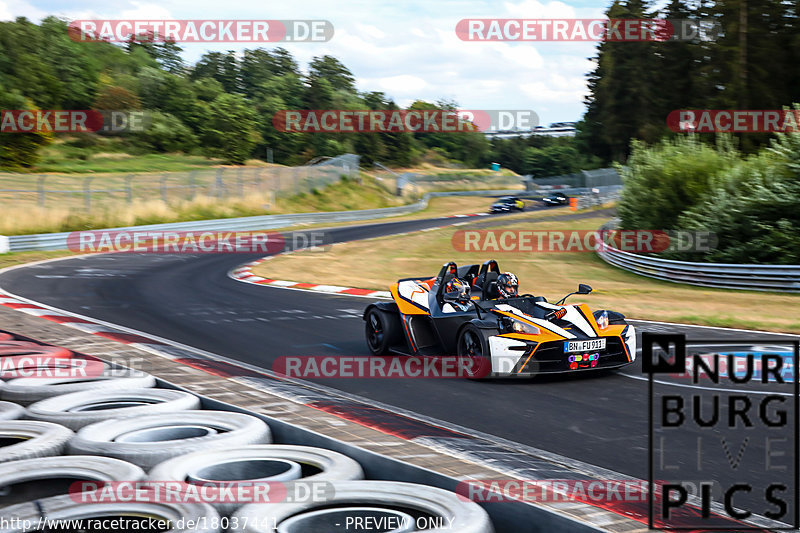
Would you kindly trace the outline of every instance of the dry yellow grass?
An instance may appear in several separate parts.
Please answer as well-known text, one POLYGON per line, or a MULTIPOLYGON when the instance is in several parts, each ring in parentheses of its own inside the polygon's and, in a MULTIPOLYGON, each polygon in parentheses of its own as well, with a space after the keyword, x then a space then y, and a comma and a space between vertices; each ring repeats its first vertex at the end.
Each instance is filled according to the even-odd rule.
MULTIPOLYGON (((592 253, 467 253, 455 251, 451 242, 454 232, 467 226, 335 245, 328 252, 304 252, 276 257, 256 267, 256 273, 269 278, 386 290, 389 284, 402 277, 435 274, 444 262, 453 260, 460 264, 478 263, 490 258, 497 259, 502 269, 513 271, 520 277, 521 291, 542 295, 553 301, 573 290, 581 282, 590 284, 595 290, 591 295, 571 297, 574 302, 584 301, 594 309, 605 308, 617 310, 632 318, 691 323, 705 325, 800 333, 800 295, 712 289, 670 283, 635 275, 608 265, 592 253), (771 309, 779 309, 780 313, 770 313, 771 309)), ((536 222, 536 230, 596 230, 607 218, 597 217, 566 221, 547 220, 546 214, 536 222)), ((531 229, 530 223, 523 224, 509 220, 507 227, 518 229, 531 229)))

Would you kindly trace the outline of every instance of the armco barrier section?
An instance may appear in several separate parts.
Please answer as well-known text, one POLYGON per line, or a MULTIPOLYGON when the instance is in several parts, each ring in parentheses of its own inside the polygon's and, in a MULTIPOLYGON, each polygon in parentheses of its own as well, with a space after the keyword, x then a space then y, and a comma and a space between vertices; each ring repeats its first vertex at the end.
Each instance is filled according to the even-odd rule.
MULTIPOLYGON (((276 215, 270 215, 157 224, 115 228, 109 228, 109 231, 254 231, 288 227, 301 224, 335 223, 357 221, 409 214, 426 208, 429 198, 451 196, 486 196, 515 195, 524 196, 525 191, 517 190, 485 190, 481 191, 428 192, 422 199, 415 203, 403 206, 353 211, 322 212, 276 215)), ((70 232, 8 236, 8 252, 33 251, 62 250, 67 249, 67 238, 70 232)), ((567 194, 585 194, 587 189, 562 189, 567 194)))
MULTIPOLYGON (((800 265, 723 264, 717 263, 687 262, 650 257, 621 250, 607 246, 597 252, 601 259, 612 265, 640 275, 673 282, 702 286, 732 289, 786 292, 800 292, 800 265)), ((603 225, 600 230, 612 229, 610 225, 603 225)))

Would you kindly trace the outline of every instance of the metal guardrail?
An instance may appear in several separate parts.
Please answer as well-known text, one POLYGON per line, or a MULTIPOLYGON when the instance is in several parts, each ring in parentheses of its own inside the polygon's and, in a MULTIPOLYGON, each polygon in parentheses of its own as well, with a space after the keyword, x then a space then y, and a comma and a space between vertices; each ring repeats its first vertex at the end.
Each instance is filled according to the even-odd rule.
MULTIPOLYGON (((650 257, 620 250, 609 246, 597 250, 598 256, 609 264, 643 276, 679 283, 710 287, 745 290, 789 292, 800 292, 800 265, 723 264, 719 263, 686 262, 650 257)), ((600 231, 612 229, 614 222, 601 226, 600 231)))
MULTIPOLYGON (((322 212, 276 215, 269 215, 158 224, 113 228, 108 231, 198 231, 251 231, 275 229, 302 224, 330 223, 356 221, 408 214, 424 209, 427 205, 430 197, 447 196, 467 196, 478 195, 511 194, 518 191, 463 191, 443 193, 429 193, 416 203, 403 206, 353 211, 322 212)), ((71 232, 8 236, 8 251, 13 252, 38 250, 42 251, 67 249, 67 238, 71 232)), ((6 240, 0 235, 0 241, 6 240)))
MULTIPOLYGON (((257 216, 185 222, 180 222, 124 227, 108 228, 108 231, 137 231, 141 232, 156 231, 254 231, 281 228, 303 224, 333 223, 357 221, 409 214, 426 208, 430 198, 450 196, 485 196, 518 195, 525 191, 513 190, 483 190, 481 191, 461 191, 433 192, 425 194, 422 199, 415 203, 403 206, 352 211, 322 212, 257 216)), ((67 238, 71 232, 54 233, 10 236, 6 237, 0 236, 0 252, 63 250, 67 248, 67 238), (8 238, 8 250, 3 247, 4 239, 8 238)), ((589 192, 585 189, 562 189, 566 194, 579 194, 589 192)))

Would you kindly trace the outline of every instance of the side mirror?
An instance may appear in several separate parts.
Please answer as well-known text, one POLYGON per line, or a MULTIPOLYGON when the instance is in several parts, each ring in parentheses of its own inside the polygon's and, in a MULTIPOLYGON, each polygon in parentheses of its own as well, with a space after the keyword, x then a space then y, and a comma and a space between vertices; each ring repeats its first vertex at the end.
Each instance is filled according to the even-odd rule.
POLYGON ((593 291, 592 287, 586 284, 579 284, 577 293, 583 295, 591 293, 593 291))

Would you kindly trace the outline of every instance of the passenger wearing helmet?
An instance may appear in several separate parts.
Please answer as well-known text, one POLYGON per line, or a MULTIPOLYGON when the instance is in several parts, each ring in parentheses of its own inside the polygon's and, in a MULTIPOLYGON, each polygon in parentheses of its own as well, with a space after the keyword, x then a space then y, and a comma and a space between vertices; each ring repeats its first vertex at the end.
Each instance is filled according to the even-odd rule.
POLYGON ((498 294, 497 298, 501 299, 514 298, 518 296, 518 279, 513 273, 505 272, 498 275, 496 282, 497 294, 498 294))
POLYGON ((470 287, 468 283, 458 278, 453 278, 445 284, 443 295, 444 303, 442 307, 443 312, 447 313, 460 312, 468 311, 470 304, 470 287))

